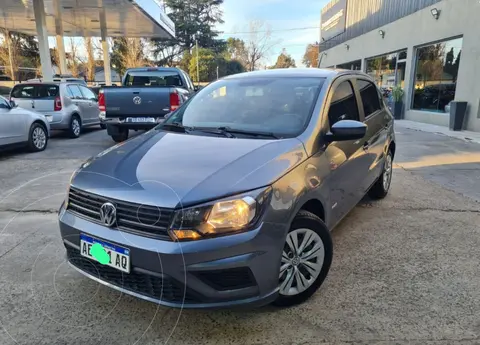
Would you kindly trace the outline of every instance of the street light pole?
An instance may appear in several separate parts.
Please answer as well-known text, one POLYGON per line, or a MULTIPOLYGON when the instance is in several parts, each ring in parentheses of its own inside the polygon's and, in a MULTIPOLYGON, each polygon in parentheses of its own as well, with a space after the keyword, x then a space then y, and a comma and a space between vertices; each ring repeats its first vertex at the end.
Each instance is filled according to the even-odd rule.
POLYGON ((219 67, 217 64, 216 70, 217 80, 219 79, 219 67))
POLYGON ((200 86, 199 83, 200 82, 199 77, 199 55, 198 42, 197 35, 194 35, 195 42, 196 48, 196 60, 197 78, 197 86, 200 86))

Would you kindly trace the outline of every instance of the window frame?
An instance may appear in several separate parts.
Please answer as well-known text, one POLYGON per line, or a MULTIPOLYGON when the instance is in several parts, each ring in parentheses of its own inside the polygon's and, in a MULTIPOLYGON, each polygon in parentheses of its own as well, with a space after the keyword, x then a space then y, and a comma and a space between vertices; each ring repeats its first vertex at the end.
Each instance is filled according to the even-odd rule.
POLYGON ((66 84, 67 90, 68 95, 69 93, 69 98, 72 100, 77 100, 75 101, 81 100, 85 100, 85 99, 81 90, 78 84, 68 84, 67 86, 66 84), (82 96, 82 98, 76 98, 71 88, 72 87, 76 87, 78 88, 80 93, 82 96))
POLYGON ((357 77, 355 80, 355 87, 358 94, 361 105, 359 108, 363 113, 363 122, 377 114, 385 110, 385 105, 378 88, 375 84, 375 82, 364 77, 357 77), (362 81, 367 82, 373 85, 376 91, 376 92, 378 99, 380 108, 376 111, 368 115, 365 112, 363 104, 363 100, 361 94, 360 88, 358 84, 358 81, 362 81))
POLYGON ((4 109, 9 110, 11 109, 11 104, 9 104, 8 100, 5 98, 0 96, 0 105, 2 105, 3 104, 7 106, 4 108, 0 106, 0 109, 4 109))
POLYGON ((11 91, 11 97, 15 98, 20 99, 34 100, 37 93, 37 85, 33 84, 18 84, 14 86, 11 91), (32 87, 33 90, 32 95, 31 97, 17 97, 13 95, 14 91, 17 87, 22 89, 26 87, 32 87))
POLYGON ((97 101, 97 98, 94 92, 87 87, 83 85, 79 84, 80 85, 77 85, 80 90, 81 94, 83 95, 83 99, 90 101, 97 101), (90 98, 86 96, 83 90, 84 89, 85 89, 91 93, 94 97, 95 98, 90 98))
POLYGON ((358 118, 356 121, 363 122, 365 121, 363 110, 359 105, 359 99, 360 95, 356 86, 356 75, 346 74, 348 75, 341 75, 334 80, 331 84, 326 101, 327 106, 325 107, 324 118, 324 122, 327 129, 327 132, 331 130, 331 126, 330 122, 329 113, 332 102, 333 97, 336 91, 340 85, 344 82, 348 82, 352 88, 357 108, 358 118))

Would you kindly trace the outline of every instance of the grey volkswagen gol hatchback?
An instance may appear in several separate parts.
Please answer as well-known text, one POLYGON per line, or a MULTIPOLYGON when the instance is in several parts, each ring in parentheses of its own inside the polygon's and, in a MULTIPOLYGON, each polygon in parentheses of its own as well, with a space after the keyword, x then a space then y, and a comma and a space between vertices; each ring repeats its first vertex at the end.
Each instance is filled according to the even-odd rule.
POLYGON ((332 260, 332 243, 330 232, 366 193, 377 199, 385 197, 390 187, 395 146, 393 118, 382 99, 381 94, 367 74, 351 71, 308 69, 286 69, 245 73, 224 78, 205 87, 158 126, 146 133, 119 144, 88 160, 72 176, 67 198, 59 210, 59 224, 69 263, 86 276, 122 292, 167 306, 193 308, 251 306, 272 303, 285 306, 305 301, 318 289, 327 276, 332 260))

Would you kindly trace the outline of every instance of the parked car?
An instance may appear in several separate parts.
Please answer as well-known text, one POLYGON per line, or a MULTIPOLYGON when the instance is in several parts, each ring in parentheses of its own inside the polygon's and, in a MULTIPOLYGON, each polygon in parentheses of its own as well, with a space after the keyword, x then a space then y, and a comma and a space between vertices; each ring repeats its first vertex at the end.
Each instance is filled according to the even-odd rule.
POLYGON ((177 68, 135 68, 127 70, 123 78, 122 87, 103 87, 99 92, 99 100, 102 122, 107 125, 107 132, 116 143, 128 139, 129 129, 142 130, 147 130, 154 127, 170 112, 176 109, 188 99, 196 90, 187 73, 177 68))
POLYGON ((46 149, 50 133, 50 126, 45 116, 36 112, 20 108, 13 102, 8 101, 6 98, 0 96, 0 150, 4 149, 27 146, 31 151, 42 151, 46 149))
POLYGON ((74 83, 65 83, 45 82, 43 83, 24 83, 15 85, 11 91, 10 98, 19 106, 26 109, 32 109, 45 115, 50 123, 51 128, 57 130, 67 130, 71 138, 76 138, 80 136, 82 128, 92 126, 99 125, 104 128, 99 119, 99 109, 97 96, 88 88, 80 84, 74 83))
POLYGON ((396 145, 392 114, 386 109, 380 92, 368 75, 355 71, 308 69, 282 69, 245 73, 227 77, 205 87, 161 124, 146 133, 107 150, 88 160, 73 174, 66 199, 59 211, 60 230, 70 264, 83 274, 103 284, 131 295, 171 307, 202 308, 268 304, 291 305, 305 301, 318 289, 327 276, 332 260, 333 250, 330 232, 366 194, 375 199, 384 198, 389 191, 396 145))
MULTIPOLYGON (((82 85, 87 86, 87 84, 85 80, 81 78, 65 77, 54 77, 52 81, 58 83, 62 82, 67 83, 77 83, 82 85)), ((43 82, 42 78, 34 78, 36 79, 31 79, 27 80, 28 83, 37 82, 43 82)))
POLYGON ((11 90, 11 87, 3 86, 0 85, 0 96, 8 98, 10 94, 11 90))

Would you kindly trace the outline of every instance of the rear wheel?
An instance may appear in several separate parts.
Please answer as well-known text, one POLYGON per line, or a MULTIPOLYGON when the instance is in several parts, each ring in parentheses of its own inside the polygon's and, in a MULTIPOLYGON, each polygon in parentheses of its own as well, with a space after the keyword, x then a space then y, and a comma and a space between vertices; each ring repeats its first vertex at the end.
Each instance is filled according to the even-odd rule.
POLYGON ((80 136, 81 130, 81 121, 79 116, 78 115, 74 115, 71 117, 70 124, 68 131, 70 137, 73 138, 77 138, 80 136))
POLYGON ((122 142, 128 139, 129 135, 129 130, 126 128, 119 128, 118 132, 116 134, 112 134, 111 136, 114 141, 118 143, 118 142, 122 142))
POLYGON ((101 129, 106 129, 107 127, 107 125, 103 123, 100 124, 101 129))
POLYGON ((382 173, 379 178, 371 188, 368 193, 369 197, 373 199, 382 199, 386 197, 389 191, 391 184, 393 165, 393 155, 390 149, 387 155, 386 155, 383 169, 382 173))
POLYGON ((331 236, 329 230, 321 219, 310 212, 304 211, 300 211, 293 221, 289 232, 288 232, 282 254, 279 276, 279 297, 272 303, 278 306, 291 306, 304 302, 314 294, 323 283, 329 271, 333 256, 333 246, 331 236))
POLYGON ((34 123, 31 127, 30 129, 28 145, 30 151, 35 152, 43 151, 47 147, 48 139, 48 135, 46 130, 44 126, 43 126, 38 123, 34 123))

